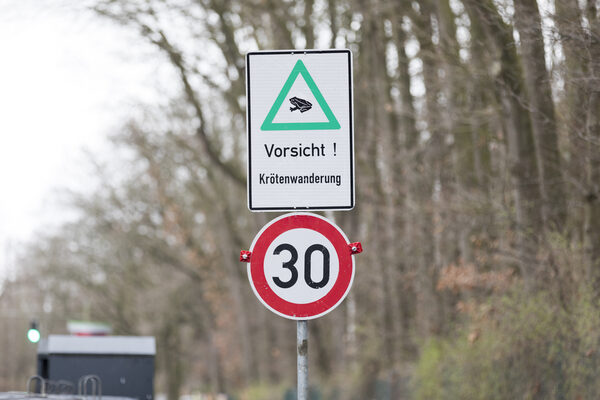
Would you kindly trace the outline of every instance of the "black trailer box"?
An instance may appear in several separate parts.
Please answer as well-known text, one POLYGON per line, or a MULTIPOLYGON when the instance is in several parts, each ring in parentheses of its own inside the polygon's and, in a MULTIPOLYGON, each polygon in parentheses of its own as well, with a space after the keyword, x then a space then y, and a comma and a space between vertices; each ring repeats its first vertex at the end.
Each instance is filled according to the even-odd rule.
POLYGON ((153 400, 154 360, 156 350, 155 339, 151 337, 117 336, 80 336, 50 335, 47 339, 43 339, 38 346, 38 374, 45 379, 53 381, 65 380, 72 382, 76 386, 80 378, 87 375, 96 375, 100 378, 102 395, 136 398, 140 400, 153 400))

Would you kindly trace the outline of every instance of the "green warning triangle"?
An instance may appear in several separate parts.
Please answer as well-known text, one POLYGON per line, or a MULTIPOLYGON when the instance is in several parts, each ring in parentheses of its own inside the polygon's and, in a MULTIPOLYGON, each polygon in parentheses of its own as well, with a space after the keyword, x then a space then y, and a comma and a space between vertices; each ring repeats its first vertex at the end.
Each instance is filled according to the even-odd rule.
POLYGON ((340 125, 308 71, 303 62, 298 60, 290 74, 261 126, 261 130, 269 131, 290 130, 317 130, 340 129, 340 125), (291 122, 277 123, 273 122, 276 115, 283 103, 295 81, 299 74, 301 75, 327 118, 328 122, 291 122))

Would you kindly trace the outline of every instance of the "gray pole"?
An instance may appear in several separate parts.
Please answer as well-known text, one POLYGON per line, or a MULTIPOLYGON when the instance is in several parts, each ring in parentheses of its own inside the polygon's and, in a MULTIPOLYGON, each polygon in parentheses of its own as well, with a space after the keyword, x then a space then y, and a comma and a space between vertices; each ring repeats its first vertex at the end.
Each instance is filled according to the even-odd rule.
POLYGON ((297 323, 297 400, 308 400, 308 320, 299 320, 297 323))

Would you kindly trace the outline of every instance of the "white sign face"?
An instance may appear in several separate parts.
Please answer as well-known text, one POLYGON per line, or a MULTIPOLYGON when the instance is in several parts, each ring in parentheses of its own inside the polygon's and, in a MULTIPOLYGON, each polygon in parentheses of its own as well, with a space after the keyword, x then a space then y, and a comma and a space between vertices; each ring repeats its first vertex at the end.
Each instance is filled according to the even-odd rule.
POLYGON ((269 51, 248 53, 246 57, 248 149, 248 208, 253 211, 312 210, 346 210, 354 208, 353 100, 352 95, 352 63, 350 50, 309 50, 305 51, 269 51))
POLYGON ((300 228, 287 231, 278 236, 270 245, 265 254, 264 263, 264 274, 271 290, 278 296, 286 301, 297 304, 306 304, 316 302, 330 292, 339 275, 339 262, 336 250, 328 239, 322 234, 316 231, 304 228, 300 228), (290 268, 290 260, 294 260, 294 267, 296 271, 290 268), (307 265, 310 266, 310 271, 306 270, 307 265))

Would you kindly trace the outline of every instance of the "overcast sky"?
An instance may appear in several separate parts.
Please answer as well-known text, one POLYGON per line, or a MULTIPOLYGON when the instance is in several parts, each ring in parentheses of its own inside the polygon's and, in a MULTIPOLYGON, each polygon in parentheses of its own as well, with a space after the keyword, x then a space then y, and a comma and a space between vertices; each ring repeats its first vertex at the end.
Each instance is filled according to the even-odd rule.
POLYGON ((0 283, 7 269, 12 247, 32 238, 34 232, 47 229, 65 219, 66 213, 59 207, 56 192, 61 188, 85 189, 87 170, 83 148, 102 157, 106 151, 105 138, 119 123, 141 98, 151 103, 156 76, 156 65, 149 61, 149 47, 139 41, 135 34, 76 8, 77 1, 53 0, 1 0, 0 8, 0 283))

